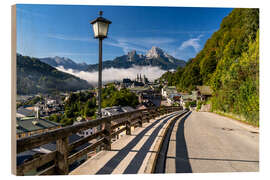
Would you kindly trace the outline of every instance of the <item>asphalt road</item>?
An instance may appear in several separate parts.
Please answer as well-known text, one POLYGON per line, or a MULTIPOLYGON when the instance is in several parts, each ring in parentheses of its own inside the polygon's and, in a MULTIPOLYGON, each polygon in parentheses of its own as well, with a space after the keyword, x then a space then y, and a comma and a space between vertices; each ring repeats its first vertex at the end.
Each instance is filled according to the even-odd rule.
POLYGON ((211 113, 205 112, 192 112, 186 116, 176 121, 172 127, 167 139, 168 141, 168 145, 165 152, 165 163, 163 172, 168 173, 196 173, 219 172, 254 172, 259 171, 259 129, 234 120, 211 113))

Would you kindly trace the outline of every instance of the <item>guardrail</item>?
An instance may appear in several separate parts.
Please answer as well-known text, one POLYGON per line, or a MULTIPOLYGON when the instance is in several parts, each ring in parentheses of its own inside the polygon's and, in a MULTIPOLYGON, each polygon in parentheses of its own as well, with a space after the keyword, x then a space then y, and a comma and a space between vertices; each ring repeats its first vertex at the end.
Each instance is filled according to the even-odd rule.
POLYGON ((169 113, 176 111, 181 110, 181 107, 159 107, 157 108, 152 108, 137 110, 120 114, 97 119, 70 126, 69 126, 28 137, 22 138, 17 140, 17 154, 29 150, 31 150, 38 147, 52 142, 56 142, 56 150, 47 154, 41 155, 31 160, 25 162, 17 167, 17 175, 23 175, 30 170, 38 168, 46 164, 51 163, 48 167, 37 174, 38 175, 43 175, 60 174, 64 175, 69 173, 69 166, 73 163, 79 158, 94 150, 99 146, 103 147, 106 150, 111 150, 111 139, 122 132, 126 131, 127 136, 131 134, 131 126, 137 126, 142 127, 143 122, 148 122, 152 119, 161 115, 169 113), (103 128, 97 132, 91 135, 82 138, 70 144, 68 142, 68 137, 71 135, 84 130, 102 125, 103 125, 103 128), (96 142, 72 154, 70 152, 76 148, 94 139, 98 140, 96 142), (116 121, 121 119, 121 123, 116 121), (123 127, 122 128, 118 130, 119 127, 123 127))

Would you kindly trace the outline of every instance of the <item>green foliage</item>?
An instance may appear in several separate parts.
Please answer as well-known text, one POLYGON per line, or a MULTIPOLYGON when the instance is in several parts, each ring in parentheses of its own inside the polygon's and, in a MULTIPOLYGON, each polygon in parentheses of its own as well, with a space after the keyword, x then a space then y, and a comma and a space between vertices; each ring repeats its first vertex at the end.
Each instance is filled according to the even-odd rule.
POLYGON ((214 95, 211 101, 213 110, 216 110, 230 113, 234 113, 238 115, 244 116, 246 120, 254 124, 258 125, 259 119, 259 9, 252 9, 243 8, 239 9, 235 9, 226 17, 223 20, 218 31, 214 33, 210 39, 208 39, 204 47, 196 56, 196 57, 188 61, 185 67, 172 74, 168 73, 162 77, 171 84, 176 85, 180 91, 189 91, 194 89, 198 85, 210 85, 214 92, 214 95))
POLYGON ((129 106, 134 107, 139 104, 138 98, 135 93, 134 93, 127 89, 122 89, 119 91, 112 85, 102 90, 102 107, 120 106, 129 106))
POLYGON ((203 101, 198 101, 197 106, 197 108, 195 109, 200 110, 201 108, 203 103, 201 102, 203 101))
POLYGON ((65 110, 63 115, 53 115, 50 116, 50 120, 52 120, 56 122, 59 122, 64 125, 72 125, 78 116, 86 118, 87 117, 92 117, 92 119, 95 115, 96 109, 96 98, 95 98, 93 93, 89 92, 84 92, 86 93, 79 92, 81 93, 72 93, 70 94, 68 99, 65 104, 64 108, 65 110), (60 119, 56 119, 56 116, 58 118, 60 119))
POLYGON ((212 105, 213 110, 220 110, 224 112, 229 112, 237 114, 242 115, 250 122, 255 125, 259 125, 259 62, 259 37, 257 34, 257 38, 254 42, 250 41, 248 51, 243 53, 241 57, 231 63, 227 71, 222 71, 222 74, 219 75, 220 79, 220 89, 216 89, 216 95, 212 99, 212 105))
POLYGON ((30 105, 35 105, 36 103, 44 100, 43 97, 39 96, 35 96, 34 98, 28 101, 21 103, 17 104, 17 108, 21 106, 30 105))
MULTIPOLYGON (((65 110, 63 115, 51 115, 50 120, 57 122, 59 122, 64 125, 71 125, 75 121, 77 117, 90 117, 94 119, 96 118, 96 112, 97 108, 96 99, 92 93, 83 93, 79 92, 81 93, 72 93, 70 94, 68 99, 65 104, 65 110)), ((139 104, 138 99, 138 97, 133 93, 127 89, 121 89, 119 92, 112 84, 107 87, 102 89, 102 107, 121 106, 130 106, 134 107, 139 104)))
POLYGON ((196 107, 196 103, 197 105, 196 101, 188 101, 190 102, 186 102, 185 105, 186 108, 191 107, 196 107))

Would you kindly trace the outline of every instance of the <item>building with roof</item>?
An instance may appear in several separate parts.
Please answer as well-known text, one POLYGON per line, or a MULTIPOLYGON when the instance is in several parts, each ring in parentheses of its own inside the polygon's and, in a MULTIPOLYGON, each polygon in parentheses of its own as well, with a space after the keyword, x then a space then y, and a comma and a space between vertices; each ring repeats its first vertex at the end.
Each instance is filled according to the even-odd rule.
POLYGON ((180 105, 181 94, 177 93, 171 93, 173 94, 169 94, 168 98, 167 96, 167 101, 168 105, 170 105, 171 106, 175 104, 179 104, 180 105))
MULTIPOLYGON (((97 127, 92 127, 94 128, 90 128, 83 131, 78 132, 77 135, 82 136, 80 137, 85 137, 89 135, 91 135, 97 132, 97 127)), ((78 124, 85 122, 89 120, 92 120, 90 119, 79 117, 75 120, 77 121, 74 121, 73 125, 78 124)))
POLYGON ((125 107, 117 106, 112 106, 114 107, 110 107, 102 108, 101 110, 102 116, 107 117, 105 116, 110 116, 115 115, 126 112, 129 112, 135 110, 135 109, 129 106, 123 106, 125 107))
POLYGON ((16 121, 16 130, 17 138, 20 138, 30 136, 34 134, 42 133, 51 130, 56 129, 61 127, 62 126, 58 123, 54 122, 44 119, 34 117, 18 118, 17 116, 16 121))
POLYGON ((164 86, 161 90, 161 92, 162 96, 166 98, 170 96, 170 94, 177 94, 177 91, 175 86, 164 86))
POLYGON ((199 96, 201 101, 203 101, 212 96, 213 92, 212 88, 209 86, 197 86, 196 88, 198 92, 198 96, 199 96))
POLYGON ((32 110, 27 109, 23 107, 19 107, 16 112, 16 117, 21 117, 19 118, 26 117, 34 117, 35 116, 35 112, 32 110))

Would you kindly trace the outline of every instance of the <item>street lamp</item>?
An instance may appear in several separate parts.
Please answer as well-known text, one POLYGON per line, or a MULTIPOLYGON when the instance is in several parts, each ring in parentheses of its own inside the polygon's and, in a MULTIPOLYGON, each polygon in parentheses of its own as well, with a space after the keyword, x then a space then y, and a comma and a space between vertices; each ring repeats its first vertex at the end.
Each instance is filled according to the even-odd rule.
POLYGON ((101 119, 102 116, 101 111, 101 98, 102 80, 102 40, 105 38, 107 38, 108 28, 109 28, 109 24, 112 22, 102 17, 103 12, 101 10, 99 13, 100 17, 97 18, 91 22, 91 23, 93 27, 94 34, 94 38, 100 39, 99 40, 99 66, 98 83, 98 115, 101 119))

